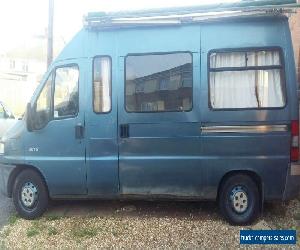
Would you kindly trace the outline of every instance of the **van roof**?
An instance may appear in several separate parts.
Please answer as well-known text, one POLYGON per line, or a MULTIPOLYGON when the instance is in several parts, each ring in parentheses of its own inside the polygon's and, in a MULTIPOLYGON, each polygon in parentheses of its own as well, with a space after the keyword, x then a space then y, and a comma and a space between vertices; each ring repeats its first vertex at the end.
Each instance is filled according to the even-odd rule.
POLYGON ((141 26, 172 25, 205 21, 215 19, 230 17, 253 16, 266 16, 283 15, 287 13, 292 13, 294 9, 300 7, 300 4, 297 4, 297 0, 257 0, 255 1, 245 0, 240 2, 214 4, 195 6, 171 8, 142 10, 134 11, 112 12, 95 12, 89 13, 84 19, 84 26, 88 29, 98 29, 117 28, 141 26))

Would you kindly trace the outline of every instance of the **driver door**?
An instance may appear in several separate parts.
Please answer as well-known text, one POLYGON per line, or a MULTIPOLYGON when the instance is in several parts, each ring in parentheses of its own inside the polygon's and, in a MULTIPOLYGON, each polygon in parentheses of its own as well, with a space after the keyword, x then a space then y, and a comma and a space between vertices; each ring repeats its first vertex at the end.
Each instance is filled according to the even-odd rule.
POLYGON ((87 193, 86 182, 85 149, 84 126, 84 109, 82 109, 84 101, 84 62, 75 62, 73 63, 63 64, 59 65, 53 69, 40 92, 33 106, 35 110, 35 119, 32 121, 36 129, 30 134, 27 143, 27 158, 29 163, 39 168, 46 178, 51 196, 68 195, 82 195, 87 193))

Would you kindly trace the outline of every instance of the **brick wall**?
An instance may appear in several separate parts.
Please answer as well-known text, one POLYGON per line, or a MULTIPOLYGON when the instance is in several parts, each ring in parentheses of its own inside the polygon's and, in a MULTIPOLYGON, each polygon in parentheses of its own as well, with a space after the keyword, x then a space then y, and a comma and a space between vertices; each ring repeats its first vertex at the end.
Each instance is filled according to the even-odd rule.
MULTIPOLYGON (((292 35, 293 44, 294 48, 296 64, 298 75, 298 82, 300 87, 300 10, 298 10, 296 15, 293 15, 290 19, 290 24, 292 35)), ((300 3, 300 0, 297 1, 300 3)))

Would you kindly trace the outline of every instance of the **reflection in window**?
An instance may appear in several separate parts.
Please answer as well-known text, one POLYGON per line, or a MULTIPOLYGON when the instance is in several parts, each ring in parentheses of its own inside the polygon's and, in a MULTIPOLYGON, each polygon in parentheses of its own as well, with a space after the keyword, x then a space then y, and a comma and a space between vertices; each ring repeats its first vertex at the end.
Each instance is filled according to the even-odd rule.
POLYGON ((111 61, 110 57, 104 56, 103 57, 99 57, 95 58, 94 63, 94 72, 93 81, 94 95, 93 102, 94 112, 99 113, 105 113, 110 111, 111 109, 111 61))
POLYGON ((75 116, 78 112, 78 102, 79 100, 78 89, 79 71, 77 66, 66 66, 68 67, 56 68, 55 82, 54 105, 54 117, 57 118, 67 116, 75 116))
POLYGON ((0 104, 0 119, 6 118, 5 117, 5 112, 3 107, 1 103, 0 104))
POLYGON ((135 55, 126 57, 126 110, 130 112, 157 112, 180 111, 189 111, 192 107, 192 56, 190 53, 171 53, 169 54, 135 55))
POLYGON ((40 94, 38 100, 37 98, 36 107, 36 112, 45 112, 50 113, 51 109, 51 91, 52 77, 52 73, 48 78, 46 83, 43 88, 43 89, 40 94))
POLYGON ((52 86, 53 74, 51 74, 48 78, 36 102, 36 114, 34 122, 36 128, 41 128, 51 119, 52 115, 51 111, 52 95, 52 86))

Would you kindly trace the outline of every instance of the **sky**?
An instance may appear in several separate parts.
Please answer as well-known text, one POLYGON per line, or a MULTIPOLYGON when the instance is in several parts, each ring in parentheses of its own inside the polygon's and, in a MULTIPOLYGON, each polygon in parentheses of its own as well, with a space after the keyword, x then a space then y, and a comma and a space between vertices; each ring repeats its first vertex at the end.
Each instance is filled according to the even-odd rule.
MULTIPOLYGON (((176 0, 54 0, 55 5, 54 12, 54 38, 59 46, 61 46, 69 41, 82 27, 83 16, 89 12, 102 11, 113 11, 169 7, 186 6, 222 2, 236 2, 237 0, 176 0)), ((41 39, 46 33, 48 22, 48 0, 6 0, 0 2, 0 53, 4 53, 15 48, 28 47, 35 40, 41 39)))

